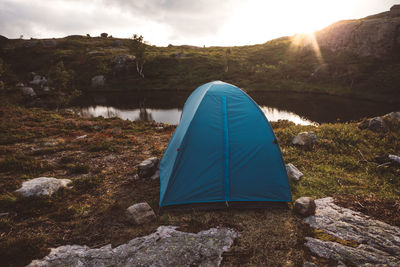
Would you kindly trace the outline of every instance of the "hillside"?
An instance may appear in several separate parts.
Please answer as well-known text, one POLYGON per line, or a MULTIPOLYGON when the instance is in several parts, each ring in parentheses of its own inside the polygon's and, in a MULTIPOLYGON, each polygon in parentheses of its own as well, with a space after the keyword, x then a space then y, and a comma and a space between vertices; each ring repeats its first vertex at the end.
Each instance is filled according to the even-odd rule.
MULTIPOLYGON (((336 23, 318 32, 313 36, 301 36, 283 37, 258 45, 235 47, 211 47, 177 46, 159 47, 147 45, 145 54, 144 79, 137 74, 134 57, 129 48, 132 39, 103 38, 99 37, 73 36, 57 39, 9 40, 3 37, 0 41, 0 57, 4 62, 6 72, 1 79, 12 87, 18 82, 26 83, 33 78, 31 72, 48 77, 57 64, 62 61, 69 75, 68 88, 74 87, 82 91, 149 90, 192 90, 201 84, 213 80, 223 80, 234 84, 246 90, 314 92, 394 102, 400 99, 399 83, 400 60, 398 32, 400 20, 395 7, 393 12, 387 12, 359 20, 344 21, 336 23), (91 78, 103 74, 106 82, 92 89, 91 78), (316 46, 315 39, 321 44, 316 46)), ((59 86, 53 82, 54 87, 59 86)))

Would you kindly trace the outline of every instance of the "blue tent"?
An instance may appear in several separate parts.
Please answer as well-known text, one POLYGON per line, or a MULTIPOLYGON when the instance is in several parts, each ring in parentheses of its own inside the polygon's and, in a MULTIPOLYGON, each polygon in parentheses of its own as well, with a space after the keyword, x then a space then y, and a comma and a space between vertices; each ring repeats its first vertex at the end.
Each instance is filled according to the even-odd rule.
POLYGON ((292 200, 286 171, 280 149, 270 124, 259 106, 244 92, 237 87, 220 81, 215 81, 203 85, 196 89, 189 97, 184 106, 180 122, 175 131, 160 163, 160 207, 181 204, 216 202, 268 201, 288 202, 292 200))

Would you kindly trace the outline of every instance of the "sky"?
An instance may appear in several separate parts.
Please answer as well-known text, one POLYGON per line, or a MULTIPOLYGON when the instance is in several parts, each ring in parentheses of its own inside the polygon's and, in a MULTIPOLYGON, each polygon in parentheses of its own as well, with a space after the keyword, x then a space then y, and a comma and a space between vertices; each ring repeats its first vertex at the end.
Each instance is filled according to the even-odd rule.
POLYGON ((179 45, 216 46, 227 46, 257 44, 279 37, 292 35, 298 33, 309 33, 327 26, 339 20, 348 19, 355 19, 389 10, 392 5, 400 4, 400 0, 242 0, 0 0, 0 34, 10 38, 19 38, 22 34, 24 38, 56 38, 74 34, 97 36, 105 32, 115 37, 130 38, 134 34, 143 35, 145 42, 163 47, 169 44, 179 45))

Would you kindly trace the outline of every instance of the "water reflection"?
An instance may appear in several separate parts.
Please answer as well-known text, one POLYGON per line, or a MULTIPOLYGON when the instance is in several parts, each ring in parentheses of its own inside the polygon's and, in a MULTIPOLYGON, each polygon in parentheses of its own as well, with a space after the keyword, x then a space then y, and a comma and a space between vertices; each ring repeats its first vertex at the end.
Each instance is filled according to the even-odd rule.
MULTIPOLYGON (((334 96, 301 93, 251 92, 250 96, 259 104, 269 121, 288 120, 298 124, 307 125, 321 123, 341 121, 344 122, 355 120, 360 120, 361 118, 378 116, 400 109, 400 105, 367 101, 334 96)), ((180 119, 181 109, 191 92, 163 91, 143 91, 141 92, 121 93, 116 92, 104 94, 83 95, 75 105, 80 107, 80 113, 84 116, 102 116, 107 118, 114 117, 131 120, 155 121, 172 124, 178 124, 180 119)))
MULTIPOLYGON (((180 119, 181 113, 181 109, 153 109, 149 108, 129 109, 119 109, 114 107, 106 106, 91 106, 80 109, 80 115, 87 117, 95 117, 102 116, 106 118, 118 117, 125 120, 127 119, 133 121, 139 120, 144 121, 153 121, 171 124, 178 124, 180 119)), ((288 120, 293 122, 297 124, 305 125, 318 124, 316 123, 301 117, 295 113, 270 107, 265 106, 261 106, 262 111, 264 112, 269 121, 288 120)))
POLYGON ((148 108, 132 109, 119 109, 114 107, 106 106, 91 106, 89 107, 85 107, 80 109, 80 115, 87 117, 96 117, 103 116, 104 118, 108 118, 117 117, 126 120, 134 121, 138 120, 145 121, 153 121, 171 124, 178 124, 180 119, 181 110, 176 108, 174 109, 152 109, 148 108))

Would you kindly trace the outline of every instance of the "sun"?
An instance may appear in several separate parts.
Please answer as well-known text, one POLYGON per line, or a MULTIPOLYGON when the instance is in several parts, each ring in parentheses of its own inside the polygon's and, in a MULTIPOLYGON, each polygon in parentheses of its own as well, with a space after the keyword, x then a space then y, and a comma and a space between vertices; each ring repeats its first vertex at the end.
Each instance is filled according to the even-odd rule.
POLYGON ((346 10, 346 1, 337 0, 330 4, 326 1, 316 0, 293 1, 289 0, 272 1, 268 0, 249 0, 240 2, 230 18, 221 31, 221 39, 228 40, 233 44, 238 44, 262 43, 268 40, 284 36, 290 36, 299 33, 311 33, 346 17, 347 8, 346 10))

